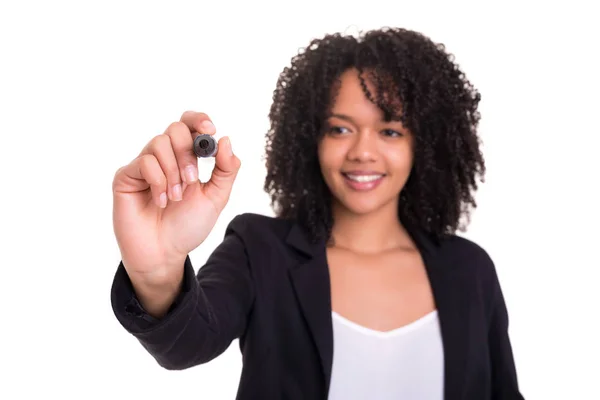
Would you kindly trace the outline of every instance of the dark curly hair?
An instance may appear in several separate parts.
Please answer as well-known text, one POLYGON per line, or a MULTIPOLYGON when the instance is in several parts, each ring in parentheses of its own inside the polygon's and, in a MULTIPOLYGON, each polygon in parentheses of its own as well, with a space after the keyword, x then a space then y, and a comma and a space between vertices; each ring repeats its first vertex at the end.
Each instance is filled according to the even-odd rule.
POLYGON ((307 48, 301 49, 279 76, 269 114, 270 128, 266 135, 266 162, 267 172, 264 189, 270 196, 272 207, 279 218, 297 220, 315 241, 323 238, 330 239, 333 224, 331 194, 321 174, 317 149, 341 74, 351 67, 359 71, 365 95, 383 111, 387 120, 399 118, 414 135, 414 166, 400 196, 399 217, 402 222, 419 228, 437 240, 467 226, 471 209, 477 207, 473 194, 477 189, 477 179, 484 180, 485 166, 477 131, 480 115, 477 110, 480 95, 454 61, 454 56, 446 52, 444 45, 435 43, 421 33, 404 29, 385 28, 362 33, 357 37, 339 33, 312 40, 307 48), (378 93, 370 93, 364 83, 365 74, 373 82, 378 93), (394 87, 393 96, 382 96, 394 87), (467 223, 461 226, 461 217, 466 217, 467 223), (402 109, 398 109, 398 98, 402 109))

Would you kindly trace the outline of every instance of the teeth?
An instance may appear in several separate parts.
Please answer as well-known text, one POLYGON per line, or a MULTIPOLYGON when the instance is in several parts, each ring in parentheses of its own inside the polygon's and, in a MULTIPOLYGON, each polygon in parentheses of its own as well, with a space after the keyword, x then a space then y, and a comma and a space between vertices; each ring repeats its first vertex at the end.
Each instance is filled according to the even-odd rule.
POLYGON ((354 175, 346 174, 347 177, 352 180, 358 182, 369 182, 374 181, 382 177, 382 175, 354 175))

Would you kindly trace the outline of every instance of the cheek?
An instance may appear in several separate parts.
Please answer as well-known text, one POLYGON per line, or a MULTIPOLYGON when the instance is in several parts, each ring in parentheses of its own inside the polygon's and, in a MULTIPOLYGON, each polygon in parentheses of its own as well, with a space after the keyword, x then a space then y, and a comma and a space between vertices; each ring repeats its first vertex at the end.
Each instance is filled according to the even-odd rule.
POLYGON ((411 170, 413 162, 413 155, 411 149, 407 147, 403 147, 401 148, 389 153, 387 156, 388 166, 392 171, 396 171, 398 173, 406 173, 411 170))
POLYGON ((332 173, 331 170, 336 171, 340 169, 343 162, 343 155, 340 151, 339 146, 335 146, 331 145, 328 141, 324 141, 319 147, 318 152, 319 162, 322 170, 324 174, 332 173))

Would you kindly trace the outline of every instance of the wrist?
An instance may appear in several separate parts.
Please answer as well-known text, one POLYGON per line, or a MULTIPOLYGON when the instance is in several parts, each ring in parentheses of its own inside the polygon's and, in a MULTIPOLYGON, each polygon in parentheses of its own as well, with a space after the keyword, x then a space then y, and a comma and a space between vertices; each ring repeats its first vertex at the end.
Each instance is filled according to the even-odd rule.
POLYGON ((133 289, 139 302, 148 314, 158 319, 162 318, 166 314, 181 291, 182 283, 182 279, 177 283, 171 283, 158 285, 154 284, 147 285, 149 284, 133 283, 133 289))
POLYGON ((123 257, 123 264, 131 281, 136 285, 147 287, 149 290, 160 291, 169 290, 169 288, 177 287, 183 276, 186 255, 178 257, 173 257, 167 261, 161 261, 159 264, 151 266, 147 264, 138 266, 134 263, 129 262, 123 257))
POLYGON ((135 293, 140 303, 149 315, 159 319, 165 315, 179 294, 182 288, 184 268, 184 260, 177 266, 161 268, 150 273, 130 273, 129 276, 135 293))

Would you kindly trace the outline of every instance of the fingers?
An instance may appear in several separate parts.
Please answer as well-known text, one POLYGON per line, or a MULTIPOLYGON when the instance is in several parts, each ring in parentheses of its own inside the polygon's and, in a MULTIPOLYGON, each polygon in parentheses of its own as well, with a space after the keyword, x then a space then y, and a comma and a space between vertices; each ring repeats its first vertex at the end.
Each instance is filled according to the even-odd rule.
POLYGON ((164 134, 170 138, 170 142, 177 164, 179 176, 181 181, 190 184, 196 183, 198 179, 197 159, 193 151, 193 139, 192 134, 186 124, 182 122, 175 122, 169 126, 164 134))
MULTIPOLYGON (((119 170, 118 174, 127 178, 123 180, 115 180, 120 188, 116 191, 130 192, 143 191, 150 187, 153 200, 160 207, 166 207, 168 200, 175 201, 180 201, 187 186, 194 184, 199 184, 198 167, 198 160, 193 150, 193 140, 199 133, 214 135, 216 130, 209 117, 203 113, 188 111, 181 116, 181 120, 170 125, 163 134, 154 137, 144 148, 140 154, 133 162, 119 170), (121 186, 119 182, 127 184, 121 186)), ((235 179, 241 164, 239 159, 233 154, 230 139, 225 137, 218 141, 218 149, 215 158, 215 166, 210 180, 202 186, 203 192, 213 200, 220 208, 224 207, 228 199, 235 179)))
POLYGON ((193 139, 197 133, 203 133, 214 134, 216 131, 214 126, 206 114, 188 111, 182 115, 182 120, 171 124, 162 135, 155 136, 142 151, 140 155, 151 154, 156 157, 167 179, 167 190, 168 198, 173 201, 180 201, 187 185, 198 183, 198 163, 197 158, 193 151, 193 139))
POLYGON ((239 160, 233 153, 230 137, 223 137, 218 141, 217 153, 215 157, 215 168, 213 175, 217 180, 228 176, 232 173, 236 173, 239 168, 239 160))
POLYGON ((153 199, 158 206, 162 208, 165 208, 167 204, 167 184, 168 180, 163 171, 164 171, 157 158, 151 155, 146 155, 139 158, 139 170, 141 175, 150 186, 153 199))
POLYGON ((186 125, 190 132, 195 132, 213 135, 216 133, 216 129, 214 125, 208 115, 204 113, 191 111, 186 111, 181 115, 180 121, 186 125))
POLYGON ((157 160, 167 181, 167 193, 169 200, 178 201, 182 199, 182 183, 179 165, 172 145, 171 139, 169 135, 164 134, 154 137, 142 151, 142 155, 153 155, 157 160))
POLYGON ((153 200, 157 206, 164 208, 167 204, 167 179, 157 158, 151 154, 144 154, 134 160, 129 164, 122 168, 116 173, 123 176, 128 183, 127 188, 131 191, 142 191, 150 187, 153 200))
POLYGON ((187 111, 182 114, 179 123, 174 123, 174 129, 168 130, 171 137, 175 152, 179 163, 182 168, 182 179, 189 184, 194 183, 198 181, 198 163, 197 158, 193 150, 193 141, 198 134, 205 134, 214 135, 216 132, 216 128, 207 114, 199 112, 187 111))
POLYGON ((234 182, 240 167, 241 163, 238 157, 234 155, 232 148, 230 138, 224 137, 219 140, 215 164, 211 177, 204 187, 206 195, 215 200, 218 204, 220 208, 224 207, 228 200, 234 182))

